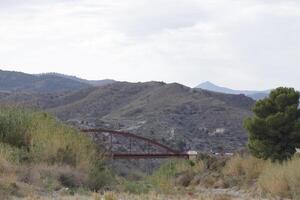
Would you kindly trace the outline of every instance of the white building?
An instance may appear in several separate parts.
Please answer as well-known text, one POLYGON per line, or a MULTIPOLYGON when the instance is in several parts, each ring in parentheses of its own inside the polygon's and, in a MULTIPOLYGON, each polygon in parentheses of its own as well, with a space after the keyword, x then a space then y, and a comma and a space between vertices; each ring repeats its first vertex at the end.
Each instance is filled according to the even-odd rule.
POLYGON ((189 160, 196 160, 198 153, 197 151, 190 151, 192 150, 188 151, 187 153, 189 156, 189 160))

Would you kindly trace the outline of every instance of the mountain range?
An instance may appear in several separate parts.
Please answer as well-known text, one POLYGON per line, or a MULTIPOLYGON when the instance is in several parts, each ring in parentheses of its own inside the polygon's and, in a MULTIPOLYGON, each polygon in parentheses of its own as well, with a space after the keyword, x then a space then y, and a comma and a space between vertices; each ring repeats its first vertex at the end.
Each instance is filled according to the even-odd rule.
POLYGON ((231 152, 244 147, 247 141, 247 134, 243 127, 243 120, 252 115, 251 108, 256 101, 242 94, 227 94, 200 89, 190 88, 177 83, 150 82, 140 83, 119 82, 111 80, 99 81, 91 81, 54 73, 48 74, 33 75, 17 72, 0 71, 0 104, 20 104, 46 111, 52 113, 60 119, 77 127, 99 127, 117 130, 123 130, 142 135, 159 141, 176 149, 190 149, 207 152, 221 149, 231 152))
POLYGON ((270 92, 270 90, 260 91, 242 90, 234 90, 229 88, 218 86, 208 81, 202 83, 195 87, 198 88, 203 89, 216 92, 228 94, 243 94, 256 100, 262 99, 268 96, 270 92))
POLYGON ((105 80, 93 81, 81 79, 73 76, 69 76, 61 74, 56 73, 36 74, 28 74, 20 72, 6 71, 0 70, 0 91, 5 92, 32 92, 47 93, 64 92, 73 91, 85 88, 92 86, 99 86, 116 82, 113 80, 108 80, 110 79, 105 80))

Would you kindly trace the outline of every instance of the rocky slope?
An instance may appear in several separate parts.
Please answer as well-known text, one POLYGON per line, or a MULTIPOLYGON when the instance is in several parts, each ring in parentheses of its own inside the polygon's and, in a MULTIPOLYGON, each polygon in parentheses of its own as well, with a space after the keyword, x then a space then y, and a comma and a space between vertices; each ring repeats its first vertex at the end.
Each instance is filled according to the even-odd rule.
POLYGON ((100 87, 89 87, 78 91, 66 93, 52 93, 48 94, 38 93, 14 93, 7 95, 0 95, 0 102, 10 103, 15 102, 38 107, 53 113, 61 119, 79 126, 103 127, 111 129, 124 130, 143 135, 160 141, 177 149, 185 150, 189 149, 205 151, 219 151, 224 148, 226 152, 231 152, 244 146, 247 140, 247 136, 242 124, 244 118, 251 115, 250 107, 255 103, 252 99, 243 95, 236 95, 217 93, 199 89, 192 89, 176 83, 170 84, 159 82, 136 83, 119 82, 107 85, 100 87))

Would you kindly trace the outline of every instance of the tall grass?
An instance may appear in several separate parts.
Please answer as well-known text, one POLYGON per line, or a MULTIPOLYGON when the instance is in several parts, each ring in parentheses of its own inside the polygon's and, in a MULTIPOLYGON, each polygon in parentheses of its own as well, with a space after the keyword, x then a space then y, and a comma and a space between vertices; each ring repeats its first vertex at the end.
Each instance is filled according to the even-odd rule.
POLYGON ((226 165, 223 170, 223 172, 227 181, 233 181, 228 177, 234 177, 236 180, 235 184, 251 187, 251 183, 258 186, 265 194, 270 194, 273 196, 284 197, 296 199, 300 199, 300 160, 299 156, 294 156, 292 159, 282 163, 276 163, 255 158, 249 155, 245 156, 240 155, 236 155, 227 161, 226 165))
POLYGON ((13 185, 18 183, 27 184, 32 184, 38 187, 43 187, 46 191, 65 186, 69 188, 84 187, 95 190, 99 190, 112 182, 113 178, 103 163, 102 158, 98 157, 99 150, 91 138, 64 124, 49 114, 41 112, 35 112, 24 108, 16 107, 0 107, 0 173, 3 177, 0 178, 0 196, 1 194, 1 188, 8 188, 1 181, 6 177, 15 177, 13 185), (15 169, 10 171, 7 169, 15 169))
POLYGON ((183 182, 190 182, 192 178, 195 174, 200 173, 204 170, 205 167, 203 162, 199 161, 195 163, 190 161, 183 160, 179 160, 173 159, 175 160, 170 160, 165 163, 156 171, 150 176, 147 179, 147 181, 152 187, 161 192, 167 193, 173 191, 176 184, 176 181, 173 180, 180 176, 183 178, 179 181, 180 183, 182 179, 183 182))
POLYGON ((31 132, 32 134, 31 139, 31 144, 30 148, 32 157, 37 161, 47 162, 52 164, 55 163, 61 164, 62 163, 70 165, 79 168, 85 169, 89 169, 95 158, 97 153, 95 144, 85 135, 79 133, 75 130, 59 122, 51 116, 47 114, 43 113, 38 113, 33 116, 33 120, 35 129, 31 132))
POLYGON ((87 136, 80 134, 75 130, 63 124, 50 115, 45 113, 34 112, 23 108, 13 107, 0 107, 0 153, 12 157, 17 161, 16 155, 11 155, 17 153, 18 151, 22 151, 21 157, 19 158, 21 161, 40 162, 45 162, 51 164, 67 164, 75 167, 87 169, 90 167, 91 161, 95 158, 96 152, 96 146, 87 136))
POLYGON ((23 152, 24 154, 23 150, 16 147, 10 146, 9 144, 1 143, 0 144, 0 158, 4 159, 9 162, 16 164, 20 163, 20 159, 21 159, 23 152))
POLYGON ((269 164, 260 176, 258 182, 260 187, 266 192, 270 193, 270 194, 279 196, 284 197, 288 197, 296 199, 300 199, 300 158, 296 156, 293 159, 284 163, 277 163, 269 164))
MULTIPOLYGON (((175 186, 176 187, 181 185, 175 185, 177 180, 189 181, 195 177, 199 178, 198 182, 200 186, 221 188, 224 187, 238 187, 243 190, 261 192, 267 195, 270 194, 279 197, 286 197, 296 199, 300 199, 300 157, 295 156, 292 160, 287 161, 284 163, 276 163, 266 160, 262 160, 246 154, 245 155, 237 154, 228 159, 225 159, 225 165, 219 163, 217 159, 213 161, 218 164, 210 163, 207 167, 204 161, 198 161, 191 165, 185 161, 170 161, 161 166, 155 173, 148 178, 153 188, 156 188, 156 191, 166 193, 173 191, 175 186), (218 167, 209 167, 213 165, 218 167), (181 177, 184 179, 177 179, 181 177)), ((189 184, 193 184, 192 180, 189 184)))
POLYGON ((226 161, 226 164, 222 171, 225 176, 234 177, 235 177, 241 180, 246 183, 257 179, 265 168, 268 162, 254 157, 249 155, 245 156, 243 156, 239 154, 238 154, 226 161))

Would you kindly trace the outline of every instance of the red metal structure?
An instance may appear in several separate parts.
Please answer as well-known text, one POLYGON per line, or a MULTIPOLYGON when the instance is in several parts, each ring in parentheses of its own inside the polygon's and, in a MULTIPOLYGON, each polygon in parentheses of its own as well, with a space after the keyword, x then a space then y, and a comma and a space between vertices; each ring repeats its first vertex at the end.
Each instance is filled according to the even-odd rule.
POLYGON ((100 129, 85 129, 81 130, 82 132, 89 133, 98 134, 109 134, 109 152, 104 155, 108 156, 114 159, 143 159, 164 158, 183 158, 188 159, 189 155, 185 152, 180 152, 158 142, 154 140, 144 137, 136 135, 131 133, 120 131, 108 130, 98 128, 100 129), (128 151, 122 152, 117 152, 113 151, 113 145, 114 145, 113 141, 113 137, 121 137, 128 138, 129 140, 129 144, 128 151), (139 144, 145 143, 146 146, 144 146, 147 151, 145 152, 141 150, 137 152, 132 151, 132 147, 133 141, 134 140, 139 144))

